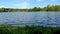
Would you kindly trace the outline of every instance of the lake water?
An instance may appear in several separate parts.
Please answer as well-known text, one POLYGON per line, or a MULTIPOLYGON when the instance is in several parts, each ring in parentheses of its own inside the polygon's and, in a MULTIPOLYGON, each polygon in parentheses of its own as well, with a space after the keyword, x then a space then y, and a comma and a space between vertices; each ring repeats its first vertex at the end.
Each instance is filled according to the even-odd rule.
POLYGON ((60 12, 1 12, 0 15, 0 24, 5 24, 14 25, 18 26, 16 25, 21 26, 30 25, 28 26, 33 25, 37 25, 46 26, 50 26, 57 27, 55 26, 59 27, 60 25, 60 12))

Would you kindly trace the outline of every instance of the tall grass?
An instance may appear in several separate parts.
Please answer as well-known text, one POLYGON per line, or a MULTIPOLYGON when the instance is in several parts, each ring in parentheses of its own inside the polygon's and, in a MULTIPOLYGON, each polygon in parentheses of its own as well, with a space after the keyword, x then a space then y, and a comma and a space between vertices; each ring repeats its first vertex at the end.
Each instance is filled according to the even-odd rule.
POLYGON ((21 26, 23 27, 19 26, 14 26, 4 25, 0 25, 0 34, 53 34, 57 33, 58 31, 59 34, 60 28, 60 27, 49 27, 37 26, 23 26, 25 27, 21 26), (56 31, 57 31, 57 32, 56 32, 56 31))

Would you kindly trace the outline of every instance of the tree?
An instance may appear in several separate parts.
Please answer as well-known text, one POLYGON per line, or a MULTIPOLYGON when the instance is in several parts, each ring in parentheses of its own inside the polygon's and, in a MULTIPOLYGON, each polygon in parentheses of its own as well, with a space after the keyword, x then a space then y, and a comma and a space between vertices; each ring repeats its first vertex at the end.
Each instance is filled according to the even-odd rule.
POLYGON ((49 11, 49 5, 47 5, 47 10, 45 11, 49 11))

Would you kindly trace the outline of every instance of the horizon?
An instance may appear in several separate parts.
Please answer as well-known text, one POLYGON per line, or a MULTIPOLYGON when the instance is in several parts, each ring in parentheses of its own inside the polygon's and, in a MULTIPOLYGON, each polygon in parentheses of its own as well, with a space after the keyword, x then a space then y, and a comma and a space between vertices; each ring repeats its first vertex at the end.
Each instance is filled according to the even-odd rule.
POLYGON ((27 8, 40 7, 42 8, 48 6, 46 5, 51 5, 49 6, 54 5, 60 5, 60 0, 24 0, 26 1, 22 0, 0 0, 0 8, 21 8, 22 9, 27 8))

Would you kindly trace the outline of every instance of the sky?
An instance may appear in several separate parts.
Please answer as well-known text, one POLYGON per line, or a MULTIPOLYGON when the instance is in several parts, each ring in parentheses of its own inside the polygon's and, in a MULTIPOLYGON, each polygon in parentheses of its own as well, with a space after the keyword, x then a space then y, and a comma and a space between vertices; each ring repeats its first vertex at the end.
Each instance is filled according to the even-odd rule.
POLYGON ((60 0, 0 0, 0 8, 28 8, 37 7, 41 7, 41 8, 46 6, 49 5, 60 5, 60 0))

